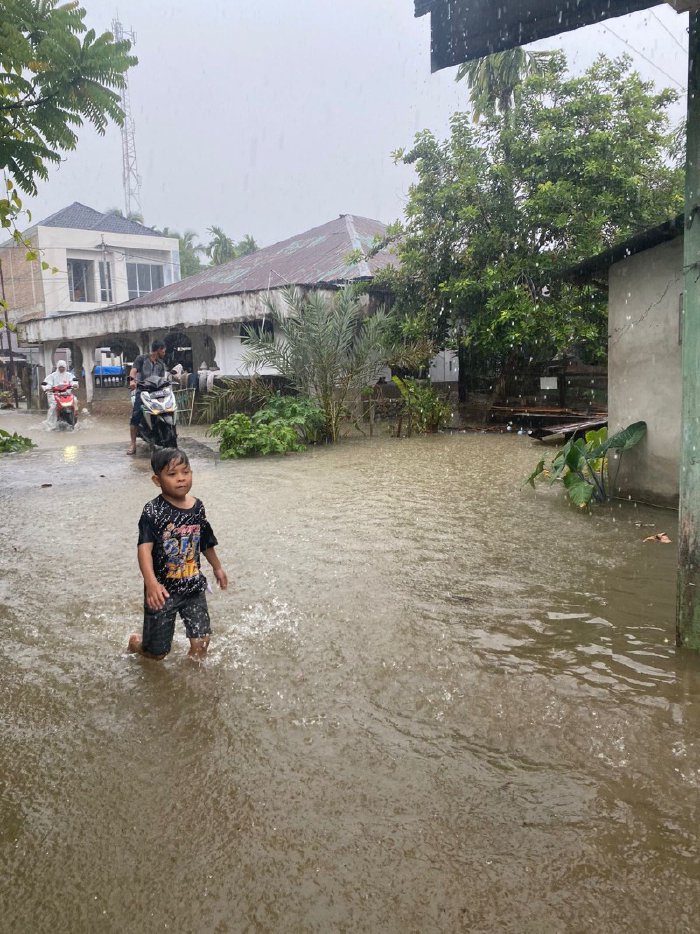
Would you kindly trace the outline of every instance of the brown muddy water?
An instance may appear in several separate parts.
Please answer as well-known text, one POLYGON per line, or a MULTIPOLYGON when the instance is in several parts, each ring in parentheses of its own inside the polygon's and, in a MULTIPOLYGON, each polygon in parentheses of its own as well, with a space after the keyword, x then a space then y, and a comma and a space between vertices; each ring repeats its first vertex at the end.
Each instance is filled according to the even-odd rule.
POLYGON ((200 668, 186 662, 182 632, 166 662, 147 662, 124 652, 128 634, 140 626, 141 588, 135 555, 136 526, 142 503, 155 494, 145 456, 124 457, 124 428, 51 438, 33 453, 0 458, 0 498, 5 524, 1 584, 0 929, 4 932, 576 932, 697 931, 700 903, 698 848, 700 660, 673 647, 676 545, 641 544, 655 530, 677 537, 674 514, 622 503, 585 517, 571 510, 556 491, 520 489, 541 451, 527 437, 476 434, 350 442, 295 457, 219 463, 199 436, 182 442, 193 456, 195 491, 206 503, 232 587, 210 599, 215 632, 208 661, 200 668))

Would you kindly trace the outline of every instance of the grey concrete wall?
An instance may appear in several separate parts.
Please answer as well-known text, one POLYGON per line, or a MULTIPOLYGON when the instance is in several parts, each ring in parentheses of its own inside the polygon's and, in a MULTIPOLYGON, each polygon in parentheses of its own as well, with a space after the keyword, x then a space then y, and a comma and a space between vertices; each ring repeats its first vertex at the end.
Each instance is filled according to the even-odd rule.
MULTIPOLYGON (((620 495, 661 505, 676 505, 678 500, 680 443, 681 393, 680 304, 683 287, 682 279, 683 239, 679 238, 625 259, 611 267, 609 275, 609 327, 608 396, 609 432, 613 433, 640 419, 647 423, 647 436, 640 445, 624 454, 619 469, 617 488, 620 495)), ((616 466, 611 457, 611 476, 615 475, 616 466)))

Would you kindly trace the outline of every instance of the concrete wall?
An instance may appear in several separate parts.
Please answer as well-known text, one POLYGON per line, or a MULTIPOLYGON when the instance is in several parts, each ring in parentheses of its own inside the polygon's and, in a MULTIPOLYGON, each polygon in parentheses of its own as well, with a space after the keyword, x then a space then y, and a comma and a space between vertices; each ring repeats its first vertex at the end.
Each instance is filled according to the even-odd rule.
POLYGON ((0 259, 2 266, 9 320, 15 322, 25 317, 44 314, 44 294, 41 267, 38 260, 26 261, 27 246, 5 246, 0 249, 0 259))
MULTIPOLYGON (((682 274, 683 238, 679 238, 625 259, 611 267, 609 275, 609 326, 608 397, 609 431, 613 433, 640 419, 647 423, 647 436, 641 444, 623 455, 618 480, 619 494, 661 505, 674 505, 678 502, 680 444, 681 388, 680 304, 683 288, 682 274)), ((615 464, 611 457, 611 475, 615 473, 615 464)))

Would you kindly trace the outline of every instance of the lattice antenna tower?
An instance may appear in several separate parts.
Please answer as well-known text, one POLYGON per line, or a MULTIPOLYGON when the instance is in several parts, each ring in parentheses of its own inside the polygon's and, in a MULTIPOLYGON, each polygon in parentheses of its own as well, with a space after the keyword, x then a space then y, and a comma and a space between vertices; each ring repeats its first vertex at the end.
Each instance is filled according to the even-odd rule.
MULTIPOLYGON (((122 171, 125 211, 126 218, 135 212, 142 216, 141 197, 141 179, 138 173, 135 142, 135 126, 131 109, 128 78, 125 74, 125 83, 121 93, 121 106, 124 113, 124 121, 121 130, 123 167, 122 171)), ((117 17, 112 23, 112 33, 115 40, 128 39, 135 46, 136 36, 133 30, 126 31, 117 17)))

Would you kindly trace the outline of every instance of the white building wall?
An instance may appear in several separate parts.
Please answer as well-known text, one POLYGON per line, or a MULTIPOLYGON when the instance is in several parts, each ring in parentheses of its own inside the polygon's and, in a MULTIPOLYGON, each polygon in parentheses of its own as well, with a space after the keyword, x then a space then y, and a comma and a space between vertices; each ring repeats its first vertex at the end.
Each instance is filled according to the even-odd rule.
POLYGON ((164 285, 180 279, 178 239, 143 235, 104 233, 98 231, 38 226, 37 241, 41 259, 50 266, 42 272, 46 315, 58 312, 86 312, 127 301, 129 297, 127 278, 127 262, 152 263, 163 267, 164 285), (81 259, 93 262, 93 286, 96 302, 71 302, 67 264, 68 259, 81 259), (99 261, 105 261, 110 264, 112 284, 112 301, 100 301, 99 261))
MULTIPOLYGON (((623 454, 618 480, 620 494, 662 505, 673 505, 678 501, 679 475, 682 365, 680 335, 680 310, 682 291, 683 237, 674 240, 625 259, 611 267, 609 275, 609 381, 608 394, 609 432, 613 433, 641 419, 647 423, 647 435, 642 444, 623 454)), ((615 465, 611 458, 611 470, 614 476, 615 465)))

